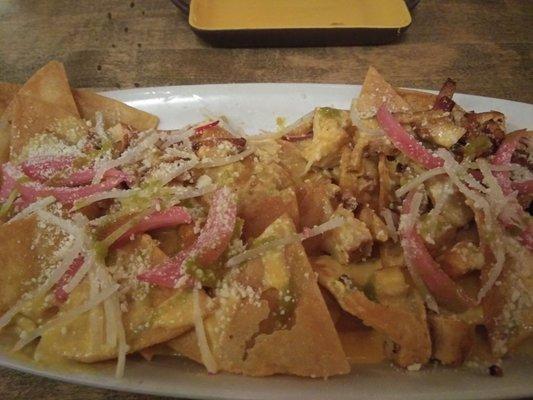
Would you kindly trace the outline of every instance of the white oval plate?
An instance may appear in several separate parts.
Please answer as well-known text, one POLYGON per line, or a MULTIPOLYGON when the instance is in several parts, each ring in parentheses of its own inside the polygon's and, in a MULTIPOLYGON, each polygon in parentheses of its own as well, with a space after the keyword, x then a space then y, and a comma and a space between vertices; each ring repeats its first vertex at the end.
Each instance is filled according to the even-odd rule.
MULTIPOLYGON (((305 379, 285 376, 254 378, 223 374, 208 376, 202 367, 186 360, 169 358, 157 358, 149 363, 134 357, 127 362, 125 377, 119 380, 114 378, 112 366, 104 366, 94 373, 56 372, 15 360, 0 353, 0 365, 30 373, 75 383, 124 391, 180 397, 215 399, 307 399, 411 399, 497 399, 533 396, 533 359, 511 359, 504 364, 504 378, 490 377, 485 370, 432 368, 416 372, 401 371, 389 365, 357 366, 350 375, 322 380, 305 379)), ((348 109, 353 97, 359 93, 360 86, 310 84, 231 84, 223 85, 182 86, 137 89, 107 92, 106 95, 157 115, 161 118, 161 129, 176 128, 214 116, 225 115, 235 124, 250 134, 276 129, 276 117, 282 117, 291 122, 318 106, 330 106, 348 109)), ((464 109, 480 111, 499 110, 507 116, 509 130, 521 128, 533 128, 533 105, 491 98, 459 94, 454 98, 464 109)))

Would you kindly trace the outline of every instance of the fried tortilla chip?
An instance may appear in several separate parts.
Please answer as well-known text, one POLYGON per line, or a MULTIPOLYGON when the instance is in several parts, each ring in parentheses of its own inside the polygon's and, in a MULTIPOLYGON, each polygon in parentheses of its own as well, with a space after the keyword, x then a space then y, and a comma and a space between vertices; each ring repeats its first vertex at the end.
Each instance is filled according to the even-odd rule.
MULTIPOLYGON (((32 292, 38 285, 42 284, 51 270, 56 267, 59 260, 53 255, 68 243, 64 234, 53 226, 44 223, 33 216, 0 225, 0 258, 2 262, 2 268, 0 268, 0 285, 2 289, 0 293, 0 315, 2 315, 18 301, 22 295, 32 292)), ((35 320, 42 317, 42 313, 51 305, 39 298, 30 298, 22 313, 29 318, 35 320)))
POLYGON ((350 136, 347 131, 350 125, 349 113, 343 110, 326 107, 317 109, 314 115, 313 124, 313 135, 311 139, 300 142, 299 147, 301 148, 302 156, 307 160, 307 170, 313 165, 327 168, 331 168, 338 165, 340 157, 340 150, 350 141, 350 136))
POLYGON ((20 89, 17 95, 34 97, 42 101, 63 109, 71 115, 75 116, 79 116, 78 110, 74 101, 66 73, 62 63, 55 61, 51 61, 44 66, 32 75, 20 89))
POLYGON ((14 305, 21 296, 36 286, 36 281, 43 269, 39 257, 40 249, 35 246, 37 235, 37 221, 35 217, 31 217, 0 225, 0 257, 2 260, 2 268, 0 268, 0 285, 2 289, 0 292, 0 315, 6 312, 10 307, 14 305))
POLYGON ((410 107, 410 111, 414 113, 419 112, 427 111, 432 109, 435 103, 437 97, 435 94, 413 90, 408 89, 396 88, 396 90, 409 106, 410 107))
MULTIPOLYGON (((347 373, 350 369, 330 316, 303 248, 298 242, 285 247, 268 250, 261 258, 252 260, 232 271, 217 294, 221 307, 205 322, 212 353, 221 370, 255 376, 265 376, 275 374, 291 374, 300 376, 321 377, 347 373)), ((278 219, 257 239, 258 243, 264 243, 274 238, 285 237, 296 232, 290 217, 284 215, 278 219)), ((180 353, 196 359, 199 353, 191 348, 191 337, 171 341, 169 345, 180 353)))
MULTIPOLYGON (((531 252, 521 246, 513 246, 514 254, 508 253, 506 263, 498 280, 499 284, 494 285, 482 301, 483 310, 491 348, 494 355, 501 357, 517 347, 524 341, 533 336, 533 308, 532 304, 533 282, 533 257, 531 252)), ((481 273, 482 281, 486 282, 488 273, 493 264, 489 262, 481 273)))
MULTIPOLYGON (((141 270, 155 266, 167 258, 148 235, 142 235, 118 250, 113 265, 109 268, 114 279, 121 284, 120 299, 123 320, 129 352, 133 352, 171 339, 191 329, 193 325, 192 289, 169 289, 150 286, 137 280, 136 276, 141 270)), ((93 362, 117 357, 117 347, 107 344, 102 330, 105 325, 105 305, 100 305, 65 325, 52 328, 43 335, 36 351, 36 357, 41 359, 53 354, 59 354, 63 357, 84 362, 93 362)), ((84 303, 89 298, 91 282, 86 279, 72 292, 68 300, 60 310, 60 313, 64 313, 84 303)), ((203 292, 200 301, 202 313, 207 311, 209 300, 203 292)))
POLYGON ((95 112, 102 112, 105 126, 110 127, 120 123, 128 125, 139 131, 143 131, 157 128, 159 120, 156 116, 129 106, 121 102, 95 93, 89 90, 82 89, 78 89, 73 91, 75 101, 82 118, 89 120, 94 120, 95 112))
POLYGON ((19 90, 7 108, 0 123, 0 134, 1 138, 0 147, 2 162, 7 160, 7 144, 9 140, 9 158, 17 160, 24 146, 28 143, 30 139, 42 133, 55 131, 68 120, 68 127, 74 121, 79 120, 79 114, 70 89, 65 71, 61 63, 51 61, 35 73, 19 90))
MULTIPOLYGON (((64 135, 63 132, 68 132, 69 126, 74 126, 75 130, 74 134, 78 134, 78 128, 82 127, 77 116, 72 115, 70 112, 51 103, 45 102, 37 98, 18 94, 10 104, 3 118, 7 118, 11 122, 7 126, 7 135, 10 135, 10 150, 9 157, 11 161, 18 161, 24 152, 24 148, 30 143, 31 139, 43 134, 53 134, 59 131, 59 137, 69 136, 68 134, 64 135)), ((6 134, 5 130, 4 132, 0 132, 2 135, 6 134)))
POLYGON ((360 118, 370 118, 375 116, 379 108, 382 104, 386 104, 390 111, 393 113, 410 111, 410 107, 406 100, 400 96, 394 87, 388 83, 374 67, 370 66, 366 76, 359 96, 352 104, 352 110, 357 112, 360 118))
POLYGON ((167 344, 172 350, 176 352, 180 355, 196 362, 202 365, 202 357, 198 345, 198 340, 194 329, 188 332, 169 341, 167 344))
POLYGON ((4 82, 0 82, 0 116, 2 115, 9 104, 19 90, 21 85, 4 82))
POLYGON ((6 109, 4 113, 0 115, 0 163, 3 163, 9 160, 10 147, 11 137, 11 133, 10 124, 8 116, 8 111, 12 102, 6 109))
POLYGON ((461 366, 470 353, 474 344, 474 326, 458 319, 453 316, 436 315, 432 315, 429 319, 433 344, 433 358, 438 360, 444 365, 461 366))
POLYGON ((256 238, 270 225, 279 217, 283 214, 288 214, 291 218, 296 227, 299 227, 299 215, 298 204, 295 192, 293 188, 287 188, 274 193, 267 194, 259 192, 255 192, 246 197, 246 201, 243 201, 239 211, 239 216, 244 219, 243 236, 246 241, 256 238))
POLYGON ((391 300, 384 304, 377 303, 369 299, 364 292, 358 289, 350 278, 347 270, 348 266, 342 265, 329 257, 321 257, 313 262, 313 266, 318 274, 319 282, 332 293, 344 310, 362 320, 364 324, 382 333, 391 339, 397 348, 393 348, 392 355, 395 362, 402 367, 420 363, 425 364, 431 356, 431 343, 423 301, 417 301, 415 292, 409 290, 409 298, 391 300))

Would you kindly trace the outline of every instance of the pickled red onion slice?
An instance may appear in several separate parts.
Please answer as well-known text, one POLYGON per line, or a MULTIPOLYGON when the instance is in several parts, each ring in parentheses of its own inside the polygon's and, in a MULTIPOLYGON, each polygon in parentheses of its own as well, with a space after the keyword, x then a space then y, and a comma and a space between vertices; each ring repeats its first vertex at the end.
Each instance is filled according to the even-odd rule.
MULTIPOLYGON (((452 280, 442 269, 438 263, 431 256, 422 238, 416 230, 416 224, 401 224, 400 230, 401 242, 405 257, 407 262, 412 266, 439 304, 453 309, 462 310, 468 309, 476 304, 475 300, 468 296, 457 283, 452 280)), ((404 200, 402 208, 402 214, 406 215, 410 213, 413 196, 414 192, 411 192, 404 200)))
POLYGON ((194 244, 187 249, 180 252, 174 257, 161 265, 143 273, 138 276, 139 280, 151 283, 160 286, 173 288, 181 282, 185 283, 188 281, 184 269, 184 261, 194 258, 197 263, 203 266, 207 266, 215 263, 228 246, 232 236, 236 221, 237 211, 236 195, 227 186, 217 190, 213 195, 206 222, 194 244))
POLYGON ((156 229, 176 226, 182 224, 187 224, 192 222, 192 218, 185 208, 179 206, 175 206, 163 211, 157 211, 147 216, 113 243, 112 248, 116 248, 121 246, 127 242, 131 236, 140 233, 142 233, 156 229))
POLYGON ((384 103, 379 109, 377 113, 377 119, 380 126, 385 132, 396 148, 397 148, 408 157, 421 165, 427 169, 442 167, 444 162, 441 158, 436 156, 433 154, 403 128, 390 112, 384 103))

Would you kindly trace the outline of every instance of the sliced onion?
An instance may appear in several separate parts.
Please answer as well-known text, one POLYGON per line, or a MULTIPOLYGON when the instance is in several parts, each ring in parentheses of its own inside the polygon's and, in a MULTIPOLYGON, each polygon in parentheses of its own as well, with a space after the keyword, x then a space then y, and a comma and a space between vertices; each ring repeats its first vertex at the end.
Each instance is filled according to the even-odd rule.
POLYGON ((30 178, 37 181, 44 182, 52 178, 54 174, 72 168, 76 157, 70 156, 37 156, 23 162, 20 166, 23 172, 30 178))
POLYGON ((94 264, 95 260, 95 256, 93 252, 88 252, 81 267, 77 271, 63 287, 63 291, 68 294, 72 292, 88 273, 94 264))
MULTIPOLYGON (((36 157, 22 163, 20 166, 23 172, 31 179, 43 183, 49 181, 55 174, 60 173, 66 170, 74 168, 76 157, 68 156, 61 156, 57 157, 51 156, 45 156, 43 157, 36 157)), ((73 172, 67 176, 56 180, 55 183, 59 186, 65 186, 72 187, 86 185, 91 183, 96 173, 94 168, 87 168, 73 172)), ((126 177, 125 173, 113 168, 104 172, 104 177, 117 177, 122 176, 126 177)))
POLYGON ((214 121, 201 126, 195 128, 194 131, 195 135, 200 135, 209 129, 217 126, 221 122, 218 120, 216 120, 214 121))
POLYGON ((52 196, 62 203, 68 205, 72 204, 76 201, 87 197, 97 193, 109 191, 122 183, 127 181, 127 177, 122 174, 118 176, 108 178, 101 183, 78 187, 50 187, 37 183, 17 183, 16 185, 23 199, 27 202, 33 202, 41 197, 52 196))
MULTIPOLYGON (((518 240, 530 250, 533 250, 533 222, 530 215, 521 208, 517 201, 511 203, 506 211, 500 214, 500 220, 506 228, 512 228, 517 226, 516 222, 512 220, 525 221, 525 227, 519 227, 521 230, 518 240), (513 214, 514 218, 508 216, 513 214)), ((506 137, 492 158, 491 163, 497 165, 507 165, 511 162, 512 156, 516 149, 520 140, 523 136, 526 130, 516 132, 506 137)), ((508 196, 512 194, 514 185, 518 184, 510 180, 509 172, 505 171, 496 171, 494 175, 503 193, 508 196)), ((520 188, 528 190, 525 193, 531 193, 531 180, 520 188)))
POLYGON ((404 129, 398 121, 392 115, 384 103, 379 109, 377 113, 377 119, 380 125, 396 148, 397 148, 408 157, 421 165, 427 169, 430 169, 442 167, 444 163, 442 159, 434 155, 404 129))
MULTIPOLYGON (((85 185, 90 184, 94 178, 95 174, 95 170, 91 168, 75 172, 63 179, 56 180, 58 185, 73 187, 85 185)), ((118 169, 113 168, 108 170, 104 174, 104 178, 122 178, 124 182, 131 184, 131 177, 126 174, 118 169)))
POLYGON ((523 136, 526 132, 526 130, 520 130, 506 135, 506 136, 493 156, 491 160, 492 164, 499 165, 506 165, 510 163, 513 155, 519 143, 523 136))
POLYGON ((153 284, 157 286, 172 288, 180 287, 183 285, 192 283, 192 281, 186 274, 183 267, 184 262, 191 257, 192 249, 187 249, 179 252, 177 255, 163 263, 137 276, 139 280, 153 284))
POLYGON ((224 157, 213 159, 209 159, 202 161, 196 165, 196 168, 210 168, 222 166, 237 162, 242 160, 250 155, 254 153, 255 149, 253 147, 249 147, 249 148, 235 155, 224 157))
MULTIPOLYGON (((416 224, 406 224, 402 223, 400 227, 401 243, 407 263, 411 265, 428 289, 434 296, 439 304, 452 309, 463 310, 470 308, 476 304, 475 300, 471 298, 445 273, 437 262, 432 257, 427 249, 423 240, 416 230, 416 224)), ((414 192, 410 192, 403 202, 402 211, 402 216, 410 213, 414 195, 414 192)))
POLYGON ((511 185, 512 189, 517 191, 518 193, 523 194, 529 194, 533 193, 533 178, 532 180, 518 181, 512 181, 511 185))
POLYGON ((68 293, 64 290, 64 286, 72 279, 84 263, 84 257, 80 255, 70 264, 67 270, 60 279, 57 283, 54 291, 54 295, 57 302, 64 303, 68 298, 68 293))
POLYGON ((178 253, 176 256, 159 266, 149 270, 139 275, 137 279, 165 287, 176 287, 178 282, 186 283, 186 280, 179 280, 186 275, 183 266, 184 262, 189 259, 194 258, 201 266, 207 266, 216 262, 228 246, 232 236, 235 225, 237 212, 237 202, 235 194, 227 186, 217 190, 213 195, 206 222, 200 233, 195 243, 189 248, 178 253))
POLYGON ((130 229, 114 242, 111 247, 114 248, 120 247, 126 243, 132 235, 142 233, 156 229, 172 227, 182 224, 188 224, 192 222, 192 219, 187 210, 179 206, 175 206, 163 211, 157 211, 145 217, 136 225, 130 229))

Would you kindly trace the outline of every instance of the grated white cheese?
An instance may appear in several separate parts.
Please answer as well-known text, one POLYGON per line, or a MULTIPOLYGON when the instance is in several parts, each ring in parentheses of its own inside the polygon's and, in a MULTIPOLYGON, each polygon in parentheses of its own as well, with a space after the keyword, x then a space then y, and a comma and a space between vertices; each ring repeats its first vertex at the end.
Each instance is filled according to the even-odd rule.
POLYGON ((114 284, 101 291, 98 295, 79 306, 65 313, 54 318, 32 331, 28 333, 16 343, 12 350, 14 352, 21 349, 48 330, 54 327, 67 324, 79 316, 99 305, 103 301, 113 294, 118 289, 118 285, 114 284))
POLYGON ((66 285, 63 286, 63 290, 67 293, 71 293, 74 288, 78 286, 78 285, 87 274, 91 268, 94 264, 95 258, 93 252, 88 252, 85 257, 83 264, 66 285))
POLYGON ((36 212, 45 208, 55 202, 57 200, 53 196, 49 196, 36 201, 31 204, 23 210, 9 220, 8 223, 16 220, 23 219, 36 212))
MULTIPOLYGON (((405 258, 407 269, 415 284, 421 291, 428 309, 436 313, 439 313, 439 308, 436 301, 427 288, 424 282, 419 276, 410 259, 409 254, 405 253, 405 258)), ((419 216, 419 209, 424 195, 420 192, 416 192, 412 200, 410 212, 407 214, 402 214, 400 220, 400 230, 411 229, 414 225, 419 216)), ((401 244, 404 249, 407 247, 402 240, 401 244)))
POLYGON ((207 159, 198 163, 195 168, 209 168, 222 166, 234 163, 240 161, 244 159, 255 152, 255 148, 249 146, 249 148, 235 155, 224 157, 211 159, 207 159))
MULTIPOLYGON (((476 186, 481 186, 461 165, 456 162, 451 153, 443 149, 437 150, 437 155, 441 157, 444 161, 443 167, 452 182, 466 198, 472 200, 473 206, 484 211, 488 219, 487 224, 492 220, 492 215, 489 204, 485 198, 478 192, 467 187, 462 181, 463 178, 467 183, 473 187, 476 186), (476 185, 471 185, 471 181, 474 181, 476 185)), ((487 188, 483 188, 485 192, 487 188)))
POLYGON ((95 131, 96 135, 100 138, 100 140, 104 141, 108 139, 105 131, 104 124, 104 120, 102 112, 98 111, 95 114, 95 131))
POLYGON ((422 183, 431 178, 446 173, 443 167, 438 167, 440 168, 435 168, 427 171, 419 175, 395 191, 396 196, 399 198, 403 196, 409 192, 419 187, 422 183))
POLYGON ((273 240, 257 247, 243 252, 235 256, 228 259, 226 266, 230 267, 238 265, 246 261, 259 257, 266 252, 272 249, 283 246, 302 241, 311 237, 317 236, 328 231, 335 229, 345 224, 344 218, 340 217, 335 217, 324 223, 316 226, 301 233, 288 236, 284 238, 273 240))
POLYGON ((516 220, 516 207, 511 206, 511 202, 516 203, 516 194, 512 192, 509 196, 505 196, 501 187, 492 173, 490 168, 490 164, 484 159, 479 158, 477 161, 479 168, 483 175, 483 183, 488 187, 487 198, 490 204, 494 216, 497 217, 504 213, 508 220, 516 220))
POLYGON ((111 199, 116 199, 129 197, 138 193, 141 189, 120 190, 118 189, 114 189, 106 192, 96 193, 79 200, 75 200, 73 208, 70 211, 75 211, 85 207, 89 205, 102 200, 111 199))
POLYGON ((276 132, 266 132, 262 134, 250 136, 247 138, 251 141, 273 140, 281 138, 281 137, 289 134, 293 131, 298 129, 306 125, 310 125, 310 128, 312 128, 312 123, 314 118, 315 110, 312 110, 294 122, 287 126, 281 129, 276 132))
POLYGON ((393 240, 395 242, 399 241, 398 240, 398 236, 396 227, 394 223, 392 212, 390 209, 386 208, 380 213, 383 218, 386 224, 387 230, 390 236, 393 240))
POLYGON ((150 150, 156 144, 160 137, 155 131, 147 131, 144 139, 139 142, 136 146, 129 148, 121 154, 118 158, 110 160, 105 160, 98 162, 95 167, 95 174, 92 183, 95 184, 99 183, 102 179, 106 171, 110 170, 110 169, 140 161, 143 157, 145 151, 150 150))
POLYGON ((491 251, 493 252, 495 259, 495 263, 490 269, 487 275, 487 280, 480 289, 478 293, 477 299, 478 303, 483 299, 496 283, 502 272, 505 262, 505 251, 502 244, 500 245, 491 246, 491 251))
POLYGON ((193 292, 193 313, 195 329, 202 362, 205 366, 208 372, 212 373, 216 373, 218 370, 218 366, 216 361, 211 352, 207 338, 203 321, 202 314, 200 306, 199 289, 194 287, 193 292))
POLYGON ((167 184, 173 180, 186 172, 194 168, 200 162, 196 159, 192 159, 183 163, 163 163, 159 165, 157 169, 153 171, 147 179, 157 181, 163 186, 167 184))
POLYGON ((117 346, 117 338, 118 332, 116 318, 117 320, 117 315, 115 315, 115 310, 113 304, 113 299, 110 297, 104 301, 103 305, 104 305, 105 324, 106 340, 106 345, 113 347, 117 346))

